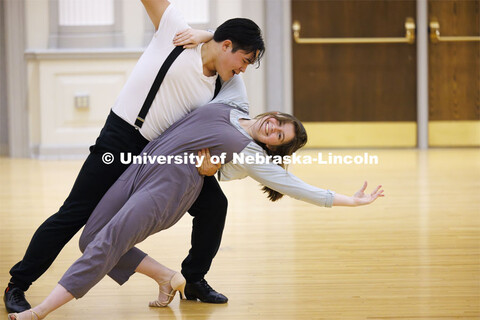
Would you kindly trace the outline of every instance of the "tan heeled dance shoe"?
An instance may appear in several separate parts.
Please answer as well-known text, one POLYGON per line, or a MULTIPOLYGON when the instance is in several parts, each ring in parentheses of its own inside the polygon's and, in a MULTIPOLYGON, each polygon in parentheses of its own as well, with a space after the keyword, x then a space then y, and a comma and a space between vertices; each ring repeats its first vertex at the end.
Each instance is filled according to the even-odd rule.
POLYGON ((159 284, 160 285, 165 284, 169 282, 172 288, 172 292, 168 293, 161 291, 160 292, 166 295, 169 298, 165 301, 159 301, 158 299, 149 303, 150 308, 151 307, 166 307, 173 299, 177 291, 179 291, 182 300, 185 296, 184 290, 185 290, 186 281, 182 274, 177 272, 172 277, 168 282, 168 280, 159 284))
MULTIPOLYGON (((37 313, 32 310, 28 310, 31 314, 31 320, 39 320, 41 319, 39 315, 37 313)), ((18 313, 11 313, 9 314, 8 315, 8 319, 11 320, 17 320, 19 315, 18 313)))

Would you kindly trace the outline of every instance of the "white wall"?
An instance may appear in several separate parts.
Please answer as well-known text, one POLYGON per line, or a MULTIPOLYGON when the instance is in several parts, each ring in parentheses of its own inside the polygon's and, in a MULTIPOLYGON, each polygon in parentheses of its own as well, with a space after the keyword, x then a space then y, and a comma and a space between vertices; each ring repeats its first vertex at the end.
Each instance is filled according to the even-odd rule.
POLYGON ((48 0, 25 0, 25 7, 26 29, 26 49, 48 49, 49 27, 48 19, 49 15, 49 11, 48 0))

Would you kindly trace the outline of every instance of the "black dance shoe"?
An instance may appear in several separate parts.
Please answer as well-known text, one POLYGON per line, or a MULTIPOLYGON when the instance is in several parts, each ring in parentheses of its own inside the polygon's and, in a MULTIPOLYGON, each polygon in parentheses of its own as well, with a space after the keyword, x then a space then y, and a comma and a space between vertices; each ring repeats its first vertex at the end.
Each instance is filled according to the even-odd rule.
POLYGON ((26 299, 24 291, 16 287, 11 288, 7 287, 4 293, 3 299, 5 304, 6 310, 10 313, 18 313, 22 312, 31 308, 31 306, 26 299))
POLYGON ((228 298, 222 294, 216 291, 209 285, 205 279, 199 280, 201 281, 191 283, 187 282, 185 289, 185 295, 188 300, 196 300, 198 299, 203 302, 208 303, 213 303, 220 304, 228 302, 228 298))

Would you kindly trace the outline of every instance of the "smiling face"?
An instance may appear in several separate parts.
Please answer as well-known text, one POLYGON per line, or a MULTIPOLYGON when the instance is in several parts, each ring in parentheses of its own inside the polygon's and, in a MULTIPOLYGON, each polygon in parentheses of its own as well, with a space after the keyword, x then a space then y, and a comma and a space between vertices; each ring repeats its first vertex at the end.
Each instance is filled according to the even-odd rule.
POLYGON ((218 58, 216 69, 219 75, 223 81, 227 81, 231 79, 234 75, 246 71, 248 65, 254 63, 256 58, 256 54, 254 52, 248 53, 245 51, 240 49, 234 52, 233 51, 233 46, 231 40, 224 40, 221 46, 221 53, 218 58))
POLYGON ((267 147, 273 147, 282 145, 290 142, 295 136, 295 128, 293 123, 285 121, 278 120, 271 116, 267 116, 258 120, 255 125, 255 135, 254 139, 267 145, 267 147))

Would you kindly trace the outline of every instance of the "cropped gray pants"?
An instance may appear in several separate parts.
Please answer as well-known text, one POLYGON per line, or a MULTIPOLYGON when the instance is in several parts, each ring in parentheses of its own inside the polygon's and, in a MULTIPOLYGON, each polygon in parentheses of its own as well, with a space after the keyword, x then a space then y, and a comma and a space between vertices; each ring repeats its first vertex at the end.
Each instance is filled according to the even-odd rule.
POLYGON ((134 180, 138 177, 131 165, 126 173, 113 185, 102 199, 90 217, 80 238, 80 248, 83 254, 64 274, 59 283, 77 299, 84 295, 107 274, 119 284, 126 282, 147 254, 134 246, 151 235, 169 227, 176 223, 190 207, 197 197, 202 187, 203 178, 199 176, 195 167, 183 165, 179 166, 170 165, 165 172, 151 175, 146 183, 142 178, 140 184, 134 180))

